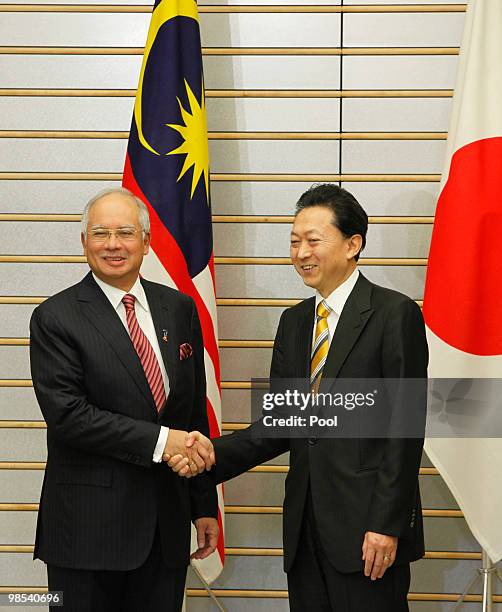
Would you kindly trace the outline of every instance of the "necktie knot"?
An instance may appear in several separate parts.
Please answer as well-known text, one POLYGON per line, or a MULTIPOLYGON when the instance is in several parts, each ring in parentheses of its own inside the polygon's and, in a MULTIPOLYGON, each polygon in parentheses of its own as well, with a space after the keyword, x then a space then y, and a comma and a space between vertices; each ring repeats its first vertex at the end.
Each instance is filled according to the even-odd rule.
POLYGON ((318 304, 317 309, 317 317, 320 318, 327 318, 332 310, 325 300, 323 300, 318 304))
POLYGON ((126 294, 122 299, 122 301, 125 307, 126 311, 126 312, 131 311, 135 309, 135 303, 136 299, 135 296, 134 296, 130 294, 126 294))

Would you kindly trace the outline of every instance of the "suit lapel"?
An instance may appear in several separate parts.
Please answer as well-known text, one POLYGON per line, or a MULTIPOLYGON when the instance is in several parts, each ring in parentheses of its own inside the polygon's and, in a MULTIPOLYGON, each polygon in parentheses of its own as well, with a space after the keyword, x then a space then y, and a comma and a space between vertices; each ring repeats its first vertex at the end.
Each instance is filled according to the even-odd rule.
POLYGON ((78 298, 82 313, 107 341, 134 380, 141 392, 150 403, 153 410, 157 413, 152 394, 141 363, 128 334, 120 318, 107 298, 94 280, 90 272, 82 281, 78 294, 78 298))
POLYGON ((171 391, 174 387, 176 378, 176 358, 177 350, 174 331, 176 329, 174 317, 174 307, 170 302, 168 294, 160 291, 156 285, 142 279, 142 284, 145 290, 152 317, 153 322, 163 360, 169 379, 169 387, 171 391))
POLYGON ((346 302, 336 328, 334 336, 331 343, 323 373, 321 383, 321 389, 323 386, 323 382, 337 377, 341 368, 374 311, 371 307, 371 283, 361 274, 360 274, 355 286, 346 302))
POLYGON ((296 338, 296 354, 300 357, 297 361, 298 370, 297 377, 302 379, 310 377, 310 368, 313 330, 315 305, 315 298, 311 298, 306 301, 306 307, 300 316, 298 323, 296 338))

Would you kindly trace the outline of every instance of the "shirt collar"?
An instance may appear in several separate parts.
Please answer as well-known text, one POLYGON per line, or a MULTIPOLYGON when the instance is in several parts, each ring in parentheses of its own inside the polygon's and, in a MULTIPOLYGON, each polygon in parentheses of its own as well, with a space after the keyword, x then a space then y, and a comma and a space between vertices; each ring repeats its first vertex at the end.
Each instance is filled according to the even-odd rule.
POLYGON ((339 316, 341 315, 343 308, 359 277, 359 271, 357 266, 350 276, 340 285, 326 298, 323 298, 316 290, 316 310, 319 303, 324 299, 332 310, 339 316))
MULTIPOLYGON (((107 283, 98 278, 93 272, 92 274, 94 279, 98 285, 102 290, 112 305, 115 310, 117 310, 121 303, 123 298, 126 294, 126 292, 107 283)), ((149 308, 144 289, 140 281, 139 275, 136 281, 131 289, 127 293, 134 296, 136 299, 136 303, 147 312, 149 312, 149 308)))

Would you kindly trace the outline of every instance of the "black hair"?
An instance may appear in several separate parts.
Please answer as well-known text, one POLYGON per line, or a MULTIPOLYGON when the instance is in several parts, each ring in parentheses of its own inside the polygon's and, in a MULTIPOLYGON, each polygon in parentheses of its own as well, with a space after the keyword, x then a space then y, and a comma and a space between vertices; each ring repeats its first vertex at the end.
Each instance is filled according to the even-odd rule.
POLYGON ((333 212, 333 225, 338 228, 345 238, 349 238, 357 233, 362 236, 362 246, 359 252, 355 257, 356 262, 359 258, 359 255, 366 245, 366 237, 368 225, 368 215, 356 199, 351 193, 335 184, 316 184, 306 191, 299 199, 296 205, 295 215, 307 208, 317 206, 321 206, 327 208, 333 212))

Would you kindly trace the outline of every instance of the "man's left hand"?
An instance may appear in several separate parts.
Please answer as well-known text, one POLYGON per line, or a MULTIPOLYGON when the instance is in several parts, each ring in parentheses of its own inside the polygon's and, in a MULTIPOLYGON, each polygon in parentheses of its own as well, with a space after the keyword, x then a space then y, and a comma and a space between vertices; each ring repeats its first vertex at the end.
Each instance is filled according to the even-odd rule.
POLYGON ((198 549, 191 555, 191 558, 198 559, 203 559, 209 556, 216 549, 219 533, 219 528, 217 519, 209 517, 205 517, 194 520, 194 522, 197 532, 198 549))
POLYGON ((396 555, 398 541, 397 537, 377 533, 368 531, 366 532, 362 548, 363 554, 362 558, 365 563, 364 570, 365 576, 370 577, 372 581, 382 577, 387 569, 394 563, 396 555))

